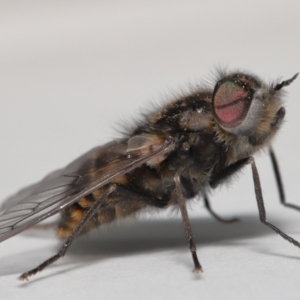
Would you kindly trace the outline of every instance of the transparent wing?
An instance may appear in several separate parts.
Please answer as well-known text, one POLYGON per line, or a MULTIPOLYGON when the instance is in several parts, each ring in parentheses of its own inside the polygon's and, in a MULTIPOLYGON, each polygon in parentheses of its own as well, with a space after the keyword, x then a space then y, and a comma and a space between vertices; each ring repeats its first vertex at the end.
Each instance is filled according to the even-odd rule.
POLYGON ((41 181, 22 190, 5 201, 2 208, 3 212, 0 216, 0 242, 55 214, 64 208, 68 206, 97 189, 109 183, 116 178, 159 156, 165 155, 174 149, 175 144, 175 140, 170 141, 166 141, 159 146, 151 147, 156 150, 147 151, 147 154, 128 152, 128 140, 120 140, 93 149, 83 155, 63 169, 55 171, 50 174, 41 181))

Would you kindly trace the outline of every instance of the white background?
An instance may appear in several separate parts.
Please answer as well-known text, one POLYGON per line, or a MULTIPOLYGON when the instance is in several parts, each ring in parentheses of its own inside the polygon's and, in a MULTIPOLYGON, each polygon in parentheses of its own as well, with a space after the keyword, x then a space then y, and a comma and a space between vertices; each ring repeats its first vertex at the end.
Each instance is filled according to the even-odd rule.
MULTIPOLYGON (((299 1, 136 1, 0 1, 0 195, 2 199, 24 186, 38 180, 52 170, 63 166, 92 147, 107 141, 117 135, 113 127, 121 120, 130 120, 153 101, 159 102, 168 95, 206 79, 218 65, 249 70, 268 81, 279 78, 287 79, 300 70, 300 38, 299 1)), ((228 188, 219 189, 212 196, 212 206, 223 217, 240 216, 241 223, 226 226, 218 223, 207 214, 201 201, 194 201, 189 210, 200 259, 205 271, 200 277, 191 272, 193 266, 178 212, 141 217, 138 221, 113 225, 78 241, 65 258, 24 284, 16 280, 19 274, 30 269, 55 253, 58 243, 50 231, 45 234, 26 232, 0 244, 0 299, 244 299, 299 299, 300 251, 259 223, 250 170, 248 166, 239 178, 228 188)), ((299 187, 300 166, 299 155, 299 143, 300 79, 287 88, 285 124, 274 143, 279 158, 288 200, 300 206, 299 187)), ((280 206, 268 155, 262 155, 257 159, 269 220, 300 241, 300 214, 280 206)))

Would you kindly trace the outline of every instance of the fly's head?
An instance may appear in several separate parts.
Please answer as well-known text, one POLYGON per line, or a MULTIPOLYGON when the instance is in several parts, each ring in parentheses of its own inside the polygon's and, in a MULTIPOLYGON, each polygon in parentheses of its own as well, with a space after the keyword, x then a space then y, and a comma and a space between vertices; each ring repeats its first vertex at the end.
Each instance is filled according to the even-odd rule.
POLYGON ((282 104, 282 88, 288 85, 294 81, 298 75, 298 73, 290 79, 277 84, 267 85, 254 76, 241 73, 233 73, 219 80, 215 86, 212 99, 213 112, 216 123, 216 128, 217 138, 225 144, 233 153, 234 158, 232 160, 240 159, 241 157, 250 155, 255 151, 263 147, 268 145, 271 139, 280 127, 285 115, 285 110, 282 104))

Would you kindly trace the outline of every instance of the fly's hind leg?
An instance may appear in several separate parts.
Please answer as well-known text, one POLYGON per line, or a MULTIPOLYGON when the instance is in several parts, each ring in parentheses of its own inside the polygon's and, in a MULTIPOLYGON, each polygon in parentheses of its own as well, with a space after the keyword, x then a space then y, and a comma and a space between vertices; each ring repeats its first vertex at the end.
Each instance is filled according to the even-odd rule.
POLYGON ((41 271, 56 261, 60 258, 64 256, 71 245, 76 238, 84 228, 87 223, 91 220, 97 212, 107 197, 116 189, 116 185, 111 185, 95 203, 91 206, 78 225, 72 232, 70 235, 61 247, 56 255, 53 256, 41 264, 37 267, 29 271, 22 274, 19 278, 21 280, 28 280, 29 277, 41 271))

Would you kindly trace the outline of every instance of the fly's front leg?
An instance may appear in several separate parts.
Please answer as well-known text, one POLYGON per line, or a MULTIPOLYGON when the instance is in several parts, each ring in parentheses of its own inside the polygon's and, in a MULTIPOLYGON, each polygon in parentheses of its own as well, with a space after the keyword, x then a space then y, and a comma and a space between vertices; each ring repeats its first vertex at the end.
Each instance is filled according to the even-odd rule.
POLYGON ((283 232, 275 226, 267 221, 266 218, 266 212, 265 208, 264 203, 261 186, 258 172, 256 166, 255 161, 253 157, 249 157, 248 159, 248 163, 251 164, 253 177, 255 192, 257 204, 259 212, 260 221, 265 225, 269 227, 278 234, 285 239, 294 245, 300 248, 300 243, 294 239, 283 232))
MULTIPOLYGON (((211 179, 210 184, 213 188, 215 187, 224 181, 247 164, 251 164, 254 184, 256 199, 259 212, 260 221, 265 225, 269 227, 284 238, 296 246, 300 248, 300 243, 289 236, 283 232, 275 226, 266 220, 266 214, 262 192, 259 176, 256 166, 255 161, 253 157, 250 157, 240 160, 229 166, 223 170, 218 174, 211 179)), ((280 176, 279 171, 275 157, 274 153, 270 150, 271 159, 272 157, 273 165, 274 169, 277 180, 279 190, 281 195, 284 195, 280 176)))
POLYGON ((188 238, 189 246, 192 256, 194 263, 194 273, 198 273, 203 271, 197 256, 196 247, 193 237, 192 231, 187 211, 186 207, 186 203, 183 195, 180 181, 180 177, 177 173, 174 178, 175 183, 176 187, 177 198, 181 213, 186 233, 188 238))
POLYGON ((274 150, 271 148, 269 148, 269 152, 275 176, 281 204, 287 207, 300 211, 300 207, 286 202, 286 200, 283 185, 281 175, 280 173, 278 164, 274 150))
POLYGON ((59 250, 57 254, 53 256, 41 264, 37 267, 29 271, 22 274, 19 278, 21 280, 28 280, 29 277, 41 271, 56 261, 60 258, 64 256, 76 237, 77 237, 84 228, 87 223, 93 218, 95 214, 108 196, 116 189, 116 185, 111 185, 103 194, 90 208, 84 216, 78 225, 72 232, 71 234, 64 243, 59 250))

